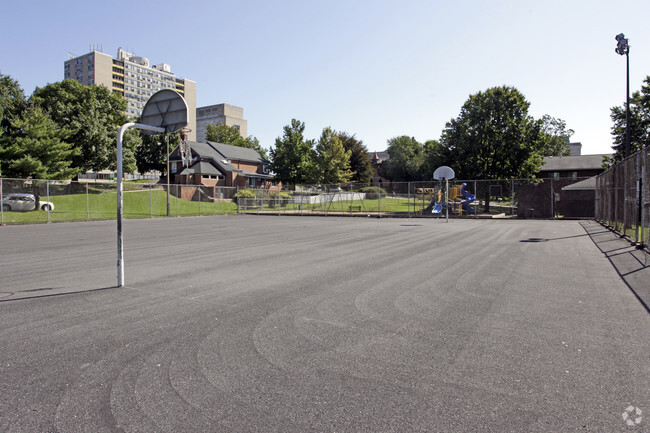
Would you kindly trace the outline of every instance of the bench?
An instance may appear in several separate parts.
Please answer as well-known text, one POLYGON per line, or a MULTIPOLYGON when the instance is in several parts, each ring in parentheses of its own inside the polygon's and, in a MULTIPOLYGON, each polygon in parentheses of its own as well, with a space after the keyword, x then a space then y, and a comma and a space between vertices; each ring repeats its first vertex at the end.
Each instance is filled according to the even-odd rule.
POLYGON ((362 206, 358 205, 359 206, 351 206, 349 207, 349 211, 352 212, 356 209, 356 211, 361 212, 361 210, 362 206))

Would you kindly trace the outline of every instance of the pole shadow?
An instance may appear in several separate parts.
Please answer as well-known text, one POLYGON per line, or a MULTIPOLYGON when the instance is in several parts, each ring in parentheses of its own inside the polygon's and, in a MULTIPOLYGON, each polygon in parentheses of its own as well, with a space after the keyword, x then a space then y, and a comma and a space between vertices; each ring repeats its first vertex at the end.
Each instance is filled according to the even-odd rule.
POLYGON ((28 296, 21 296, 19 294, 26 293, 37 292, 48 290, 56 290, 53 288, 46 288, 32 289, 14 292, 4 292, 0 293, 0 303, 4 303, 8 302, 26 300, 47 298, 63 296, 80 294, 104 291, 113 289, 117 289, 120 287, 115 286, 109 287, 91 289, 71 291, 28 296), (19 296, 21 297, 10 297, 18 294, 19 296))

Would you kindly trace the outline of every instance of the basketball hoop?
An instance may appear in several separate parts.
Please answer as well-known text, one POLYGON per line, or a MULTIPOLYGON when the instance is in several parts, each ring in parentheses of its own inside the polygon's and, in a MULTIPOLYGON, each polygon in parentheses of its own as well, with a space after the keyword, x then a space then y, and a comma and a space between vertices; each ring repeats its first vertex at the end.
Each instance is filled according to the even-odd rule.
POLYGON ((187 139, 190 129, 185 128, 180 132, 179 139, 179 144, 180 154, 182 161, 184 167, 190 167, 192 160, 191 147, 187 139))

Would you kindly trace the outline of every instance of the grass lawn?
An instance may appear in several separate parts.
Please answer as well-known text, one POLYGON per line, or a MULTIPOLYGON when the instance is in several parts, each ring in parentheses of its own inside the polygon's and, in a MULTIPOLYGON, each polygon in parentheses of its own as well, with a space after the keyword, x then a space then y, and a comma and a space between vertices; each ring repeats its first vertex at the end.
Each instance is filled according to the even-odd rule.
MULTIPOLYGON (((50 200, 56 208, 49 213, 49 222, 55 222, 115 219, 117 215, 117 195, 115 191, 107 191, 98 193, 50 196, 50 200)), ((134 191, 125 191, 123 195, 123 212, 124 218, 138 218, 161 217, 167 216, 166 193, 162 190, 140 190, 134 191)), ((236 213, 238 207, 232 202, 199 202, 182 200, 170 195, 170 216, 191 216, 236 213)), ((4 212, 3 223, 8 224, 37 223, 48 223, 48 213, 44 211, 32 211, 30 212, 4 212)))
POLYGON ((365 213, 370 212, 374 213, 379 212, 404 212, 402 213, 414 212, 413 202, 409 205, 408 199, 402 198, 382 198, 381 200, 377 199, 353 200, 327 202, 323 203, 305 204, 290 203, 285 206, 277 207, 271 207, 265 202, 260 210, 252 205, 246 212, 271 212, 294 211, 335 212, 358 212, 365 213))

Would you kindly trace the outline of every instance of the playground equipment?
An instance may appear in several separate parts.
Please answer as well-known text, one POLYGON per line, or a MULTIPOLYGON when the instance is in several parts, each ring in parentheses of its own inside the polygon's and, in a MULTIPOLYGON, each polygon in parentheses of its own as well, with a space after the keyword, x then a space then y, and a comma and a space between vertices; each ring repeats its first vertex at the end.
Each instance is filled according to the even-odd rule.
MULTIPOLYGON (((474 202, 476 198, 474 194, 472 194, 465 190, 467 184, 463 183, 459 185, 449 186, 446 203, 447 205, 446 209, 450 210, 454 214, 473 213, 474 209, 470 204, 474 202)), ((430 213, 440 215, 445 207, 445 202, 442 187, 434 188, 418 188, 416 192, 424 197, 431 194, 431 199, 428 205, 422 211, 423 215, 430 213)))
POLYGON ((474 212, 474 208, 470 206, 470 202, 471 203, 475 201, 475 195, 470 193, 465 190, 465 188, 467 185, 466 183, 462 183, 460 192, 464 198, 465 196, 465 200, 461 202, 461 205, 462 209, 469 213, 470 213, 474 212))
POLYGON ((432 198, 430 202, 427 207, 422 210, 422 214, 431 213, 436 214, 440 214, 443 208, 442 199, 442 188, 418 188, 417 191, 418 194, 432 194, 432 198))

